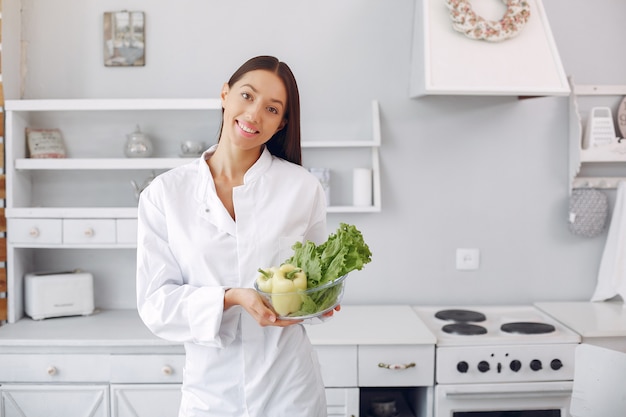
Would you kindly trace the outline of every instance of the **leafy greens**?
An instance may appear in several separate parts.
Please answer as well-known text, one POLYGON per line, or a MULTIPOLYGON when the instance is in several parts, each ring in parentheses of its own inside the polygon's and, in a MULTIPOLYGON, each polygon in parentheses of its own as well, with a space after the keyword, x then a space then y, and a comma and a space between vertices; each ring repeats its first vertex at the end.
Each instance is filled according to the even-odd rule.
MULTIPOLYGON (((327 241, 317 247, 311 240, 304 243, 298 242, 291 247, 294 251, 293 256, 284 262, 303 269, 307 276, 307 289, 314 288, 331 282, 355 270, 361 270, 365 264, 371 262, 371 252, 360 231, 353 225, 342 223, 335 233, 330 235, 327 241)), ((315 313, 333 306, 343 285, 337 285, 308 295, 303 295, 303 303, 300 311, 292 315, 297 316, 315 313)))

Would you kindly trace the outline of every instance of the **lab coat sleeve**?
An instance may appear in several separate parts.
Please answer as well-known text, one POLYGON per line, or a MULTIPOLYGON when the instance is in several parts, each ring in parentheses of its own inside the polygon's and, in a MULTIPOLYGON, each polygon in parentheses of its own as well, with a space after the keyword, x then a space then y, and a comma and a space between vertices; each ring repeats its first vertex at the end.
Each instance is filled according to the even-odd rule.
POLYGON ((191 342, 207 346, 222 348, 231 343, 235 336, 239 318, 240 307, 233 307, 224 312, 224 287, 217 286, 209 287, 195 287, 184 282, 180 268, 170 248, 168 239, 165 215, 147 196, 147 190, 141 193, 138 215, 137 279, 136 283, 138 312, 145 325, 156 335, 164 339, 179 342, 191 342))

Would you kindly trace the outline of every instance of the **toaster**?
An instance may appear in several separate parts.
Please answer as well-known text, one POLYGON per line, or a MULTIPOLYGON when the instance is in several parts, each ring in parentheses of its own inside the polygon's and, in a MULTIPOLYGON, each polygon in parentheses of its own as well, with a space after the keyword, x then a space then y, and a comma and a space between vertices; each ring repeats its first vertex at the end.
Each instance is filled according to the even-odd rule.
POLYGON ((30 273, 25 275, 25 301, 25 313, 33 319, 38 320, 47 318, 80 315, 88 315, 94 313, 94 300, 93 277, 91 273, 76 271, 45 273, 30 273))

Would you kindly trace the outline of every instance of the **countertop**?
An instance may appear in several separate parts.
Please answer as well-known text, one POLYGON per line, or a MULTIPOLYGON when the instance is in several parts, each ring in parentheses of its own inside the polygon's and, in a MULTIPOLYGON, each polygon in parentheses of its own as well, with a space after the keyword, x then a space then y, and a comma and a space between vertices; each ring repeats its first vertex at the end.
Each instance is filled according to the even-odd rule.
POLYGON ((374 306, 365 305, 361 306, 346 306, 342 305, 341 310, 330 320, 324 323, 306 326, 310 338, 313 344, 322 345, 348 344, 353 345, 389 344, 398 345, 413 344, 417 345, 426 344, 434 345, 436 341, 435 337, 417 315, 409 305, 398 305, 374 306))
POLYGON ((626 336, 626 308, 624 303, 620 302, 599 302, 574 301, 570 302, 543 302, 535 303, 535 306, 553 317, 583 337, 593 338, 608 337, 621 337, 626 336))
MULTIPOLYGON (((98 350, 113 351, 135 351, 184 352, 182 345, 164 340, 155 336, 144 326, 135 310, 103 310, 88 316, 54 318, 37 321, 25 318, 13 324, 8 324, 0 327, 0 352, 4 352, 38 350, 44 348, 54 351, 98 350)), ((398 305, 388 306, 350 306, 346 305, 329 320, 321 324, 305 325, 313 345, 326 345, 351 344, 355 345, 374 344, 435 344, 435 338, 409 306, 398 305)))

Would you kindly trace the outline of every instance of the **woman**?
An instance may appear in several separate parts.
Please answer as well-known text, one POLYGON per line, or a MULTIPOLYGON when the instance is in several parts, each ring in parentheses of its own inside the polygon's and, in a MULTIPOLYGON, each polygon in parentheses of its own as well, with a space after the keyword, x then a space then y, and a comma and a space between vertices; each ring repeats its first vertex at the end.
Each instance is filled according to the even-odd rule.
POLYGON ((318 244, 327 239, 325 195, 319 181, 301 166, 299 92, 289 66, 272 57, 261 56, 249 60, 236 71, 221 92, 223 117, 218 144, 207 150, 199 159, 158 176, 141 194, 139 209, 137 284, 138 310, 143 321, 158 337, 185 344, 186 360, 179 416, 272 416, 326 416, 325 395, 318 362, 303 326, 297 321, 281 320, 252 287, 260 268, 278 265, 290 256, 290 248, 297 241, 310 240, 318 244))

